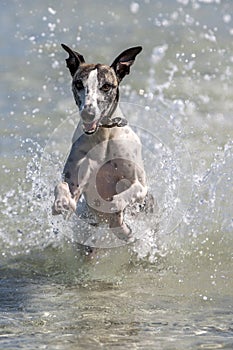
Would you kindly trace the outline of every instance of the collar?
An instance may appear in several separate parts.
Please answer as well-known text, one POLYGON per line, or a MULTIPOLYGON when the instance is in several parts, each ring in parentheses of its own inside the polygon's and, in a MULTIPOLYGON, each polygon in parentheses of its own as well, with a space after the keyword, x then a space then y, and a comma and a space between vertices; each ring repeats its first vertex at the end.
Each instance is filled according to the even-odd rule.
POLYGON ((117 127, 115 126, 119 127, 123 127, 127 125, 128 125, 128 121, 124 118, 118 117, 116 117, 111 119, 105 118, 99 125, 99 127, 108 128, 117 127))

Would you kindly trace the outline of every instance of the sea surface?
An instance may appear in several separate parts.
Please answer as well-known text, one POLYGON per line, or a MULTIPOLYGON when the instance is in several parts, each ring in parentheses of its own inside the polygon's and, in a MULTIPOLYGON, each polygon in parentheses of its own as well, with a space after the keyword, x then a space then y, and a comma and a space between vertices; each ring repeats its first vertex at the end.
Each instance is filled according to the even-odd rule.
POLYGON ((76 0, 56 1, 2 0, 0 4, 0 40, 1 68, 0 90, 0 171, 0 349, 147 349, 170 350, 233 349, 233 83, 233 2, 229 0, 204 0, 80 1, 76 0), (71 91, 71 78, 66 67, 67 54, 61 47, 61 43, 67 44, 83 55, 87 62, 111 64, 119 53, 129 47, 143 45, 143 51, 138 55, 129 75, 121 83, 121 110, 141 139, 144 163, 150 192, 157 200, 158 210, 155 214, 139 214, 134 218, 126 217, 135 234, 135 242, 124 245, 105 234, 106 228, 91 228, 84 218, 73 215, 69 220, 51 215, 54 185, 60 180, 63 166, 71 145, 71 138, 79 119, 71 91), (86 257, 79 244, 94 238, 99 247, 91 259, 86 257))

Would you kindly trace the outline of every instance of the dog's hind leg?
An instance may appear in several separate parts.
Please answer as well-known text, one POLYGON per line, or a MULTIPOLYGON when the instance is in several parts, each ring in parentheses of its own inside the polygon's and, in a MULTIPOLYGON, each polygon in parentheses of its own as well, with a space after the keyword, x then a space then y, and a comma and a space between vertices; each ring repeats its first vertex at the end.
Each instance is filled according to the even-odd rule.
POLYGON ((127 242, 128 241, 129 241, 132 236, 132 232, 129 226, 124 222, 124 218, 123 213, 121 210, 120 212, 116 212, 118 213, 111 214, 109 222, 109 226, 111 230, 119 239, 127 242))

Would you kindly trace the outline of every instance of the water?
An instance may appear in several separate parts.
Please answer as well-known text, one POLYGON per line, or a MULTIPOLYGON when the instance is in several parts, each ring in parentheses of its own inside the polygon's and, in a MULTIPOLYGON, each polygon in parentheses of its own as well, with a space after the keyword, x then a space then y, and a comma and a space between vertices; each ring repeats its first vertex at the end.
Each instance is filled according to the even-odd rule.
POLYGON ((1 122, 0 157, 1 179, 0 262, 0 346, 5 349, 82 349, 111 348, 130 349, 233 349, 233 291, 232 258, 233 206, 232 202, 233 134, 232 112, 233 108, 232 67, 233 3, 229 0, 125 1, 109 2, 102 0, 97 7, 91 1, 41 2, 19 1, 1 2, 1 122), (138 239, 135 244, 100 249, 93 260, 86 260, 79 248, 80 235, 86 232, 87 224, 83 219, 76 228, 77 216, 65 221, 61 218, 52 218, 50 209, 53 198, 53 188, 59 177, 70 146, 70 140, 78 118, 70 89, 70 78, 64 62, 66 55, 60 47, 61 42, 74 46, 91 62, 109 63, 125 48, 142 44, 143 50, 121 88, 122 109, 143 141, 143 152, 150 190, 157 199, 159 208, 159 230, 157 216, 141 217, 131 224, 138 239))

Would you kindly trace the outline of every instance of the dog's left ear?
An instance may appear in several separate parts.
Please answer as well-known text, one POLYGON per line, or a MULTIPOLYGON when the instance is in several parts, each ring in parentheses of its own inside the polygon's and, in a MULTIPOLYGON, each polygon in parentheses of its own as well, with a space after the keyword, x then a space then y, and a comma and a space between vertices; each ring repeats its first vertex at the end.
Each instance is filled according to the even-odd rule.
POLYGON ((69 69, 72 77, 73 77, 78 68, 80 64, 85 62, 85 61, 84 57, 80 54, 78 52, 74 51, 64 44, 61 44, 62 48, 67 52, 68 52, 69 56, 66 60, 68 69, 69 69))
POLYGON ((130 67, 134 62, 137 55, 142 51, 142 47, 140 46, 136 47, 133 47, 128 49, 124 51, 115 59, 111 65, 115 72, 119 82, 124 78, 124 76, 130 73, 130 67))

